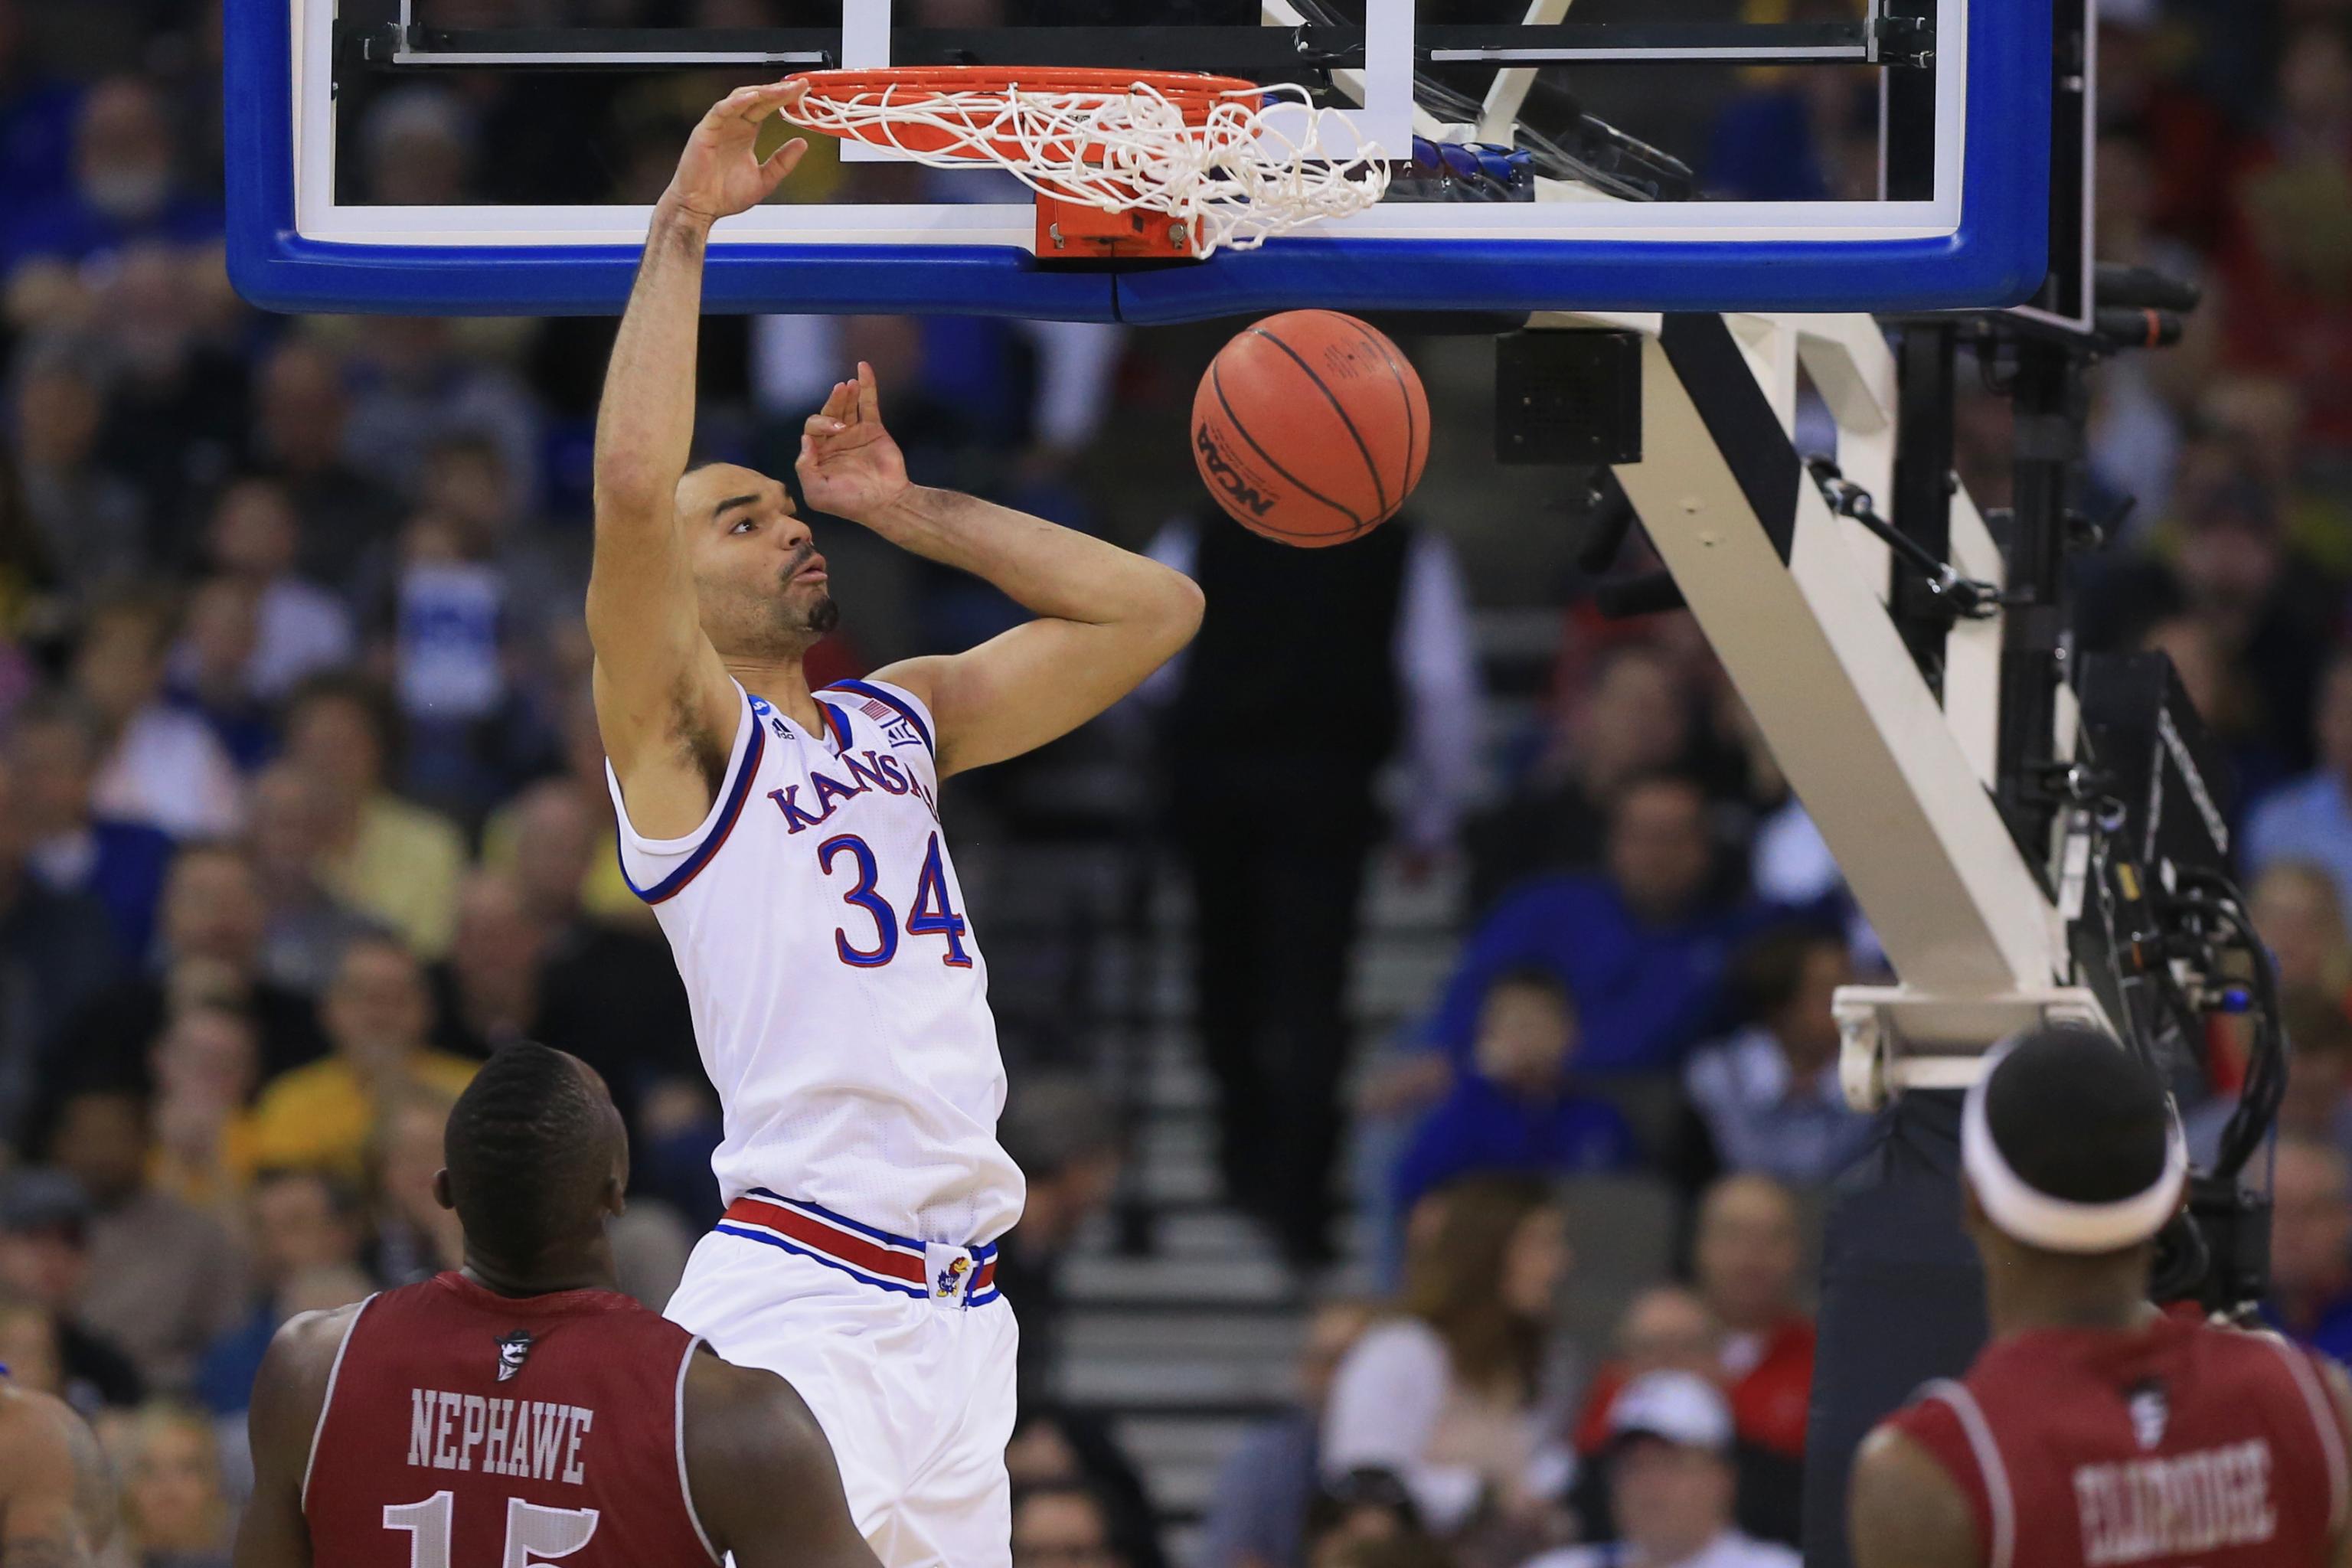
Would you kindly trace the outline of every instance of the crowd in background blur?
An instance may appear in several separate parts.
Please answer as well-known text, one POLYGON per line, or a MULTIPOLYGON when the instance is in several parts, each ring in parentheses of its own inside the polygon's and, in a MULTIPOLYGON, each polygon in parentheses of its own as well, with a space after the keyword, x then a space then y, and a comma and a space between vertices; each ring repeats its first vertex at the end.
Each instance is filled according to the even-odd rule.
MULTIPOLYGON (((579 1053, 609 1080, 633 1131, 635 1194, 618 1237, 625 1288, 658 1304, 719 1199, 707 1164, 717 1117, 668 953, 618 873, 582 628, 593 405, 610 322, 266 318, 236 300, 223 271, 217 5, 200 0, 0 1, 0 1363, 96 1417, 123 1477, 128 1562, 219 1563, 246 1471, 241 1414, 259 1353, 284 1318, 455 1266, 459 1237, 429 1193, 447 1106, 488 1050, 526 1036, 579 1053)), ((1313 1315, 1296 1411, 1252 1431, 1213 1495, 1201 1546, 1208 1568, 1585 1568, 1615 1538, 1642 1563, 1786 1564, 1812 1357, 1806 1262, 1826 1186, 1869 1139, 1838 1095, 1829 994, 1882 962, 1811 826, 1686 617, 1602 622, 1561 547, 1437 470, 1408 519, 1340 552, 1287 552, 1234 530, 1181 481, 1181 413, 1213 337, 956 319, 713 321, 703 352, 705 447, 781 471, 801 416, 844 364, 870 360, 916 471, 1155 552, 1209 587, 1201 640, 1132 704, 1038 761, 958 783, 947 810, 1007 871, 1077 822, 1150 858, 1195 899, 1192 1013, 1216 1087, 1223 1187, 1309 1284, 1352 1249, 1373 1294, 1328 1299, 1313 1315), (1454 973, 1394 1038, 1354 1040, 1347 1000, 1372 873, 1461 889, 1454 973), (1534 679, 1484 656, 1482 616, 1559 608, 1556 658, 1534 679)), ((2102 8, 2098 254, 2195 277, 2208 296, 2179 350, 2104 368, 2094 411, 2089 508, 2114 542, 2076 569, 2085 642, 2164 649, 2231 758, 2255 920, 2277 953, 2297 1047, 2278 1154, 2273 1322, 2299 1339, 2352 1354, 2352 7, 2338 0, 2116 2, 2102 8)), ((1003 1264, 1026 1340, 1013 1552, 1022 1568, 1160 1568, 1150 1503, 1102 1421, 1053 1402, 1061 1261, 1118 1182, 1119 1121, 1066 1009, 999 987, 1016 1089, 1005 1136, 1034 1185, 1003 1264)), ((712 85, 657 78, 607 104, 577 77, 379 85, 349 108, 341 177, 379 202, 647 200, 712 85)), ((1747 78, 1698 144, 1710 191, 1760 198, 1851 194, 1873 177, 1871 110, 1845 75, 1747 78)), ((994 592, 865 545, 831 524, 847 621, 812 658, 820 679, 988 636, 1016 613, 994 592)), ((1958 447, 1978 504, 2006 503, 2009 405, 1969 367, 1958 447)), ((595 16, 749 25, 792 5, 591 6, 595 16)), ((2236 1084, 2236 1039, 2217 1033, 2194 1135, 2210 1140, 2236 1084)), ((1484 451, 1481 411, 1437 399, 1438 441, 1484 451)), ((467 0, 449 22, 534 20, 527 0, 467 0)), ((993 0, 933 0, 929 20, 987 22, 993 0)), ((1429 369, 1461 346, 1407 342, 1429 369)))

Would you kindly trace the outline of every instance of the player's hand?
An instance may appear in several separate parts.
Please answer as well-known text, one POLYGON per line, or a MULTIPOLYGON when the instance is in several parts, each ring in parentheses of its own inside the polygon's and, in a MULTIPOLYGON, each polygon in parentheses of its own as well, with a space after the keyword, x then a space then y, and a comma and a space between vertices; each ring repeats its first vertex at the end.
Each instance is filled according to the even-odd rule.
POLYGON ((739 89, 713 107, 692 133, 662 203, 709 223, 744 211, 766 199, 806 153, 805 139, 793 137, 761 162, 753 150, 761 127, 773 112, 796 106, 806 92, 805 81, 791 80, 739 89))
POLYGON ((909 488, 903 455, 881 423, 876 381, 870 364, 860 362, 855 381, 836 384, 821 410, 806 421, 796 467, 805 499, 814 509, 853 521, 865 521, 896 502, 909 488))

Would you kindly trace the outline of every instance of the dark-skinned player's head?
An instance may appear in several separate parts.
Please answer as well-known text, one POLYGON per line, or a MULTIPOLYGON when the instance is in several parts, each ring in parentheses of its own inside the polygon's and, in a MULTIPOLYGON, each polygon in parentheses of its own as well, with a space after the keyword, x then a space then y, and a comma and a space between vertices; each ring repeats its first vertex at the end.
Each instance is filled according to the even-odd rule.
POLYGON ((1989 1261, 2144 1268, 2147 1247, 2181 1204, 2187 1171, 2187 1152, 2165 1089, 2152 1070, 2105 1033, 2079 1026, 2052 1026, 2027 1031, 1997 1048, 1964 1110, 1962 1142, 1969 1229, 1989 1261))
POLYGON ((732 463, 709 463, 690 469, 678 479, 674 496, 677 521, 688 545, 702 630, 722 657, 761 659, 796 658, 837 624, 840 616, 810 529, 783 482, 732 463))
POLYGON ((622 1211, 628 1171, 626 1135, 622 1120, 600 1075, 574 1056, 536 1043, 519 1042, 499 1047, 476 1075, 449 1113, 444 1139, 445 1168, 436 1176, 435 1195, 462 1221, 468 1261, 489 1266, 507 1279, 523 1283, 543 1269, 565 1269, 603 1246, 604 1221, 622 1211))

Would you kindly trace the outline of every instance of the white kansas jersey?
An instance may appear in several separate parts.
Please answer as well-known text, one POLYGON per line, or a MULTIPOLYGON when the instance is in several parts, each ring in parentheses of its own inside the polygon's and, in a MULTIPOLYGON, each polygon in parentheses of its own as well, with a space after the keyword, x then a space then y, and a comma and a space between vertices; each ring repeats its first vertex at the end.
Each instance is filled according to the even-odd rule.
POLYGON ((651 840, 635 832, 610 764, 623 868, 633 888, 655 908, 688 993, 700 1056, 723 1104, 724 1137, 712 1163, 728 1202, 754 1188, 820 1205, 856 1222, 914 1238, 971 1246, 992 1240, 1013 1226, 1024 1200, 1022 1175, 994 1138, 1006 1085, 986 991, 986 971, 940 826, 931 716, 913 695, 894 686, 850 680, 816 694, 825 732, 815 735, 747 692, 719 798, 700 827, 682 839, 651 840))

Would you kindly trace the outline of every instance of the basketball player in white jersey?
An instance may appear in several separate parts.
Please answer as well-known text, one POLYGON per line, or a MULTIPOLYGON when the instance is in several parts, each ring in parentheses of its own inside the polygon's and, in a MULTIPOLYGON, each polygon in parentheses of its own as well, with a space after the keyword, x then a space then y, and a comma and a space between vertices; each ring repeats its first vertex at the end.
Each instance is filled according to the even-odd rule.
POLYGON ((817 693, 803 678, 803 655, 837 619, 824 558, 779 480, 731 464, 689 469, 702 264, 712 225, 766 198, 806 149, 795 139, 761 164, 752 150, 759 124, 801 90, 782 83, 732 93, 698 127, 659 205, 608 369, 596 435, 594 563, 587 603, 598 713, 629 881, 656 909, 690 994, 699 1051, 723 1103, 724 1138, 713 1162, 730 1210, 697 1249, 667 1313, 733 1361, 775 1370, 797 1387, 832 1441, 858 1528, 890 1568, 1009 1563, 1009 1498, 1003 1455, 1013 1422, 1015 1324, 993 1285, 993 1243, 1020 1215, 1024 1180, 993 1135, 1005 1089, 980 948, 940 826, 937 788, 949 774, 1020 754, 1069 731, 1132 689, 1192 637, 1202 608, 1192 583, 1145 558, 980 500, 910 484, 865 364, 807 422, 796 467, 806 504, 993 584, 1038 617, 962 655, 912 659, 817 693))

